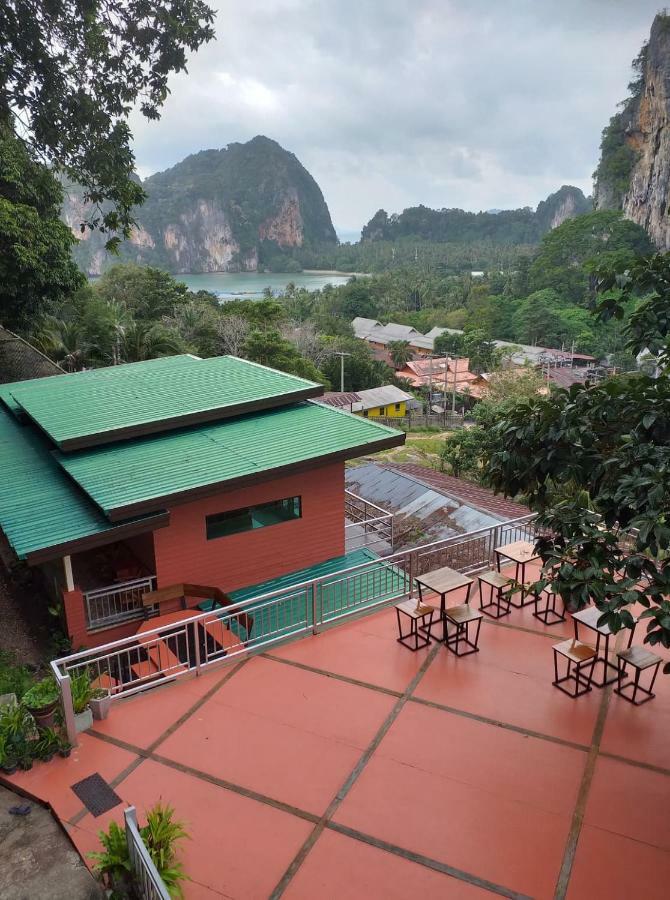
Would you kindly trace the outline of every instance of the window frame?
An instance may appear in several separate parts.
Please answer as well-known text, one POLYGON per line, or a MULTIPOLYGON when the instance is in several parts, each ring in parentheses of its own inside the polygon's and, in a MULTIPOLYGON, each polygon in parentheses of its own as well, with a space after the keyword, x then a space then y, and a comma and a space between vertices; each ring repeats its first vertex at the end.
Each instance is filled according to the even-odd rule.
POLYGON ((205 537, 207 541, 218 540, 224 538, 256 531, 293 521, 303 519, 303 510, 302 495, 294 495, 225 511, 218 513, 212 513, 205 516, 205 537), (297 507, 297 513, 271 522, 262 522, 254 519, 254 512, 268 511, 268 508, 277 507, 281 508, 281 504, 292 504, 294 513, 297 507), (248 524, 216 534, 211 532, 219 526, 225 526, 225 522, 232 522, 237 515, 242 521, 246 515, 248 519, 248 524))

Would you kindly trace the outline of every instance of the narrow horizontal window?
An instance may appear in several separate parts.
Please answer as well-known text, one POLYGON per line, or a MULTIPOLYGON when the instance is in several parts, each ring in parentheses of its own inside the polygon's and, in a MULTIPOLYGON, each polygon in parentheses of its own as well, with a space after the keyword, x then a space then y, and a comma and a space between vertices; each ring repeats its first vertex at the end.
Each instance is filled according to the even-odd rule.
POLYGON ((301 518, 301 496, 293 497, 212 515, 206 517, 206 535, 208 540, 222 537, 281 523, 289 520, 301 518))

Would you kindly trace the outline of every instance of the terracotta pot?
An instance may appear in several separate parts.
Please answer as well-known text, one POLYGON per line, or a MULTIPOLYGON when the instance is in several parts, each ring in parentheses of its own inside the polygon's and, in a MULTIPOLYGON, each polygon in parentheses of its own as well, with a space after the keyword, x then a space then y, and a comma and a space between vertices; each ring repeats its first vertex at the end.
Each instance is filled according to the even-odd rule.
POLYGON ((59 702, 56 700, 50 704, 37 709, 26 707, 34 719, 37 726, 41 728, 53 727, 55 720, 55 712, 59 702))

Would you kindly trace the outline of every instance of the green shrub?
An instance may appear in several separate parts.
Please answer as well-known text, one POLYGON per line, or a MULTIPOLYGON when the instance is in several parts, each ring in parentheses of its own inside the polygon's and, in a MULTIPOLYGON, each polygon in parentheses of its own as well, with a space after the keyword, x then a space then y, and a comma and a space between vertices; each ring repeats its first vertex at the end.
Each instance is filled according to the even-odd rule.
MULTIPOLYGON (((160 801, 147 812, 147 824, 139 828, 140 835, 171 897, 179 898, 183 896, 181 883, 187 879, 182 866, 176 859, 176 842, 189 837, 183 823, 174 820, 174 809, 168 805, 163 805, 160 801)), ((107 832, 98 832, 103 851, 88 854, 96 862, 95 871, 112 891, 112 897, 138 896, 136 880, 129 857, 125 829, 112 822, 107 832)))
POLYGON ((29 709, 39 710, 52 704, 58 701, 59 697, 58 685, 53 677, 47 677, 35 683, 22 697, 22 703, 29 709))
POLYGON ((18 663, 15 654, 8 651, 0 651, 0 695, 10 693, 14 693, 19 699, 27 691, 31 684, 32 680, 32 675, 29 668, 18 663))
POLYGON ((70 683, 74 713, 78 714, 82 712, 86 709, 95 692, 91 684, 91 680, 86 670, 83 670, 77 674, 72 676, 70 683))

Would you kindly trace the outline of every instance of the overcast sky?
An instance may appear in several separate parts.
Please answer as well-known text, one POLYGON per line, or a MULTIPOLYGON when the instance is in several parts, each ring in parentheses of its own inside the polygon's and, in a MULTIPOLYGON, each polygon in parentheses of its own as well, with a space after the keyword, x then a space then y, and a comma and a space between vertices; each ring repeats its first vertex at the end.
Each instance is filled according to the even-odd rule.
POLYGON ((160 123, 148 123, 139 116, 132 119, 138 168, 142 176, 167 168, 190 153, 265 134, 295 153, 319 183, 339 233, 359 229, 381 206, 391 213, 421 203, 434 207, 459 207, 472 210, 532 206, 566 182, 590 192, 601 130, 626 92, 631 62, 646 39, 659 1, 643 0, 251 0, 209 0, 217 10, 217 39, 191 58, 188 75, 176 77, 160 123))

